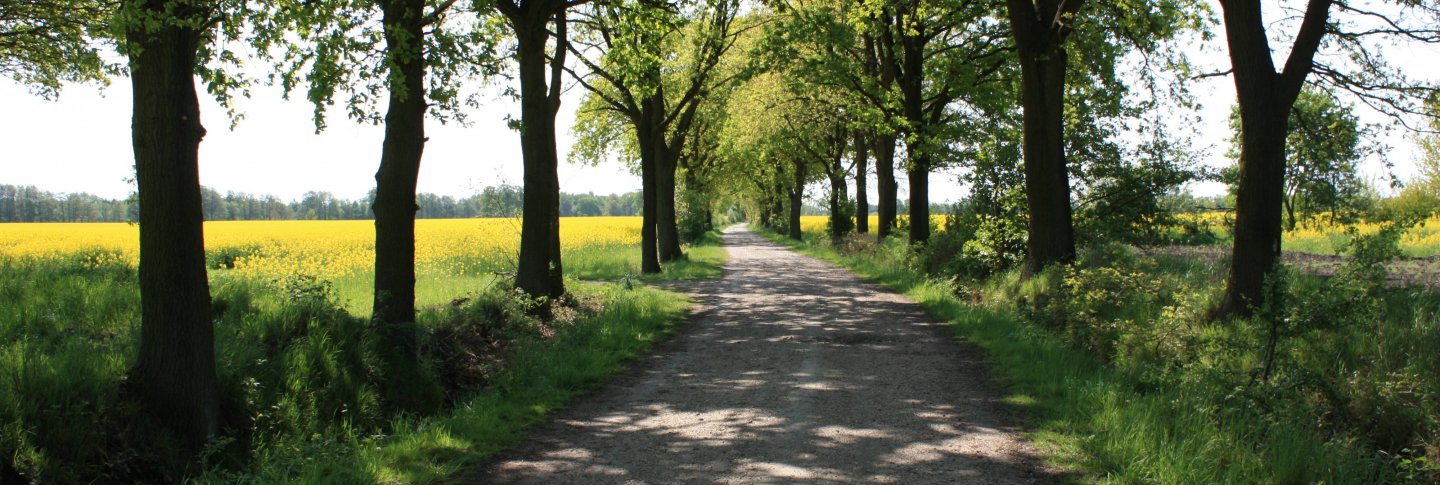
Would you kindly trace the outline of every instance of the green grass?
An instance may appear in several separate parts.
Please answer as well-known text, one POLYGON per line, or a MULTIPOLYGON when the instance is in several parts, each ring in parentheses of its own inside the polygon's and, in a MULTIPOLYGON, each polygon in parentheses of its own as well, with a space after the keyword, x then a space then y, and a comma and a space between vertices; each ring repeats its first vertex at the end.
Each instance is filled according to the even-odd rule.
POLYGON ((241 482, 274 483, 284 482, 423 483, 441 480, 520 441, 525 428, 543 421, 550 413, 603 383, 605 378, 621 369, 624 363, 672 333, 689 304, 683 296, 649 288, 624 289, 614 284, 574 283, 574 292, 605 302, 605 310, 562 330, 554 338, 526 340, 507 355, 505 369, 492 379, 487 387, 447 412, 426 418, 399 418, 389 425, 389 432, 374 434, 343 432, 317 440, 290 441, 260 450, 256 463, 241 473, 217 472, 202 478, 201 482, 241 482))
MULTIPOLYGON (((424 309, 414 330, 421 336, 424 364, 405 379, 419 388, 445 385, 450 404, 437 414, 418 415, 403 411, 403 397, 387 393, 381 369, 386 343, 368 324, 370 282, 367 275, 328 283, 295 274, 275 282, 238 278, 224 271, 211 271, 216 324, 217 367, 228 435, 217 442, 203 481, 306 482, 355 481, 421 482, 438 480, 517 441, 526 427, 598 385, 627 361, 672 332, 690 304, 683 295, 647 287, 643 281, 718 277, 726 255, 714 235, 689 249, 690 260, 669 265, 666 273, 628 282, 567 280, 578 302, 549 324, 526 314, 526 302, 507 291, 503 275, 459 276, 422 272, 417 283, 417 304, 424 309), (445 380, 451 370, 444 350, 476 341, 504 343, 485 365, 482 387, 457 386, 445 380)), ((0 482, 178 481, 144 439, 143 419, 119 394, 125 373, 133 366, 139 319, 139 296, 135 268, 79 253, 67 259, 0 260, 0 482)), ((606 256, 598 251, 577 259, 579 267, 601 267, 604 260, 621 261, 639 249, 631 247, 606 256)), ((593 276, 624 280, 626 273, 596 272, 593 276)))
MULTIPOLYGON (((1106 340, 1068 327, 1042 325, 1067 275, 1055 270, 1023 282, 1013 271, 970 286, 930 279, 911 268, 904 245, 893 241, 867 251, 845 255, 823 244, 819 235, 808 235, 804 244, 770 233, 766 236, 803 252, 849 267, 865 278, 904 293, 936 317, 950 323, 957 336, 980 345, 1008 394, 1003 399, 1025 416, 1028 433, 1052 463, 1071 471, 1074 481, 1110 483, 1336 483, 1423 482, 1437 477, 1433 462, 1405 462, 1396 455, 1422 456, 1435 450, 1380 451, 1366 422, 1324 423, 1324 419, 1348 419, 1338 412, 1377 416, 1373 424, 1394 422, 1433 426, 1434 420, 1407 421, 1396 413, 1424 410, 1425 403, 1397 397, 1391 404, 1365 404, 1364 398, 1386 395, 1344 388, 1347 377, 1423 393, 1434 389, 1414 380, 1435 379, 1433 351, 1424 348, 1440 342, 1440 300, 1433 295, 1395 295, 1392 304, 1413 310, 1396 316, 1382 332, 1405 332, 1382 338, 1371 328, 1357 328, 1336 339, 1351 347, 1335 351, 1324 334, 1295 338, 1286 373, 1271 383, 1247 386, 1248 373, 1257 367, 1254 351, 1237 351, 1235 341, 1249 342, 1259 329, 1245 326, 1180 328, 1188 318, 1184 314, 1150 315, 1134 321, 1144 305, 1176 311, 1202 312, 1223 270, 1192 260, 1159 261, 1149 268, 1162 287, 1145 291, 1177 294, 1178 304, 1120 305, 1111 311, 1133 319, 1105 320, 1098 328, 1115 328, 1118 335, 1107 353, 1086 344, 1106 340), (1305 377, 1326 379, 1348 396, 1351 408, 1338 411, 1322 406, 1305 377), (1389 354, 1394 363, 1385 368, 1331 360, 1336 353, 1352 360, 1389 354), (1165 345, 1195 346, 1191 362, 1164 357, 1165 345), (1184 336, 1185 342, 1164 341, 1164 337, 1184 336)), ((1434 444, 1434 433, 1418 442, 1434 444)))

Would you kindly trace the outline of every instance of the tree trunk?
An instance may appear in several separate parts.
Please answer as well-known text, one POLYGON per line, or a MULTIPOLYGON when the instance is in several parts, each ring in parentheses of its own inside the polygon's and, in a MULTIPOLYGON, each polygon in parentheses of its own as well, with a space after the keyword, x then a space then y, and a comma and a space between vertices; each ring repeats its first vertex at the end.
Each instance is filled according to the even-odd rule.
MULTIPOLYGON (((189 462, 219 430, 220 417, 210 296, 205 263, 201 193, 198 171, 198 147, 205 134, 194 82, 197 52, 203 33, 190 28, 167 25, 151 30, 126 31, 126 40, 135 48, 130 53, 133 105, 132 136, 139 201, 141 325, 138 356, 129 387, 146 413, 170 435, 189 462)), ((152 0, 142 5, 145 13, 163 17, 167 2, 152 0)))
POLYGON ((805 180, 807 176, 804 164, 797 164, 794 185, 789 191, 789 198, 790 204, 788 222, 788 236, 796 241, 803 240, 803 233, 801 229, 801 217, 803 205, 803 199, 805 180))
POLYGON ((877 236, 882 239, 891 235, 896 226, 898 193, 898 188, 894 173, 895 135, 877 135, 875 149, 876 159, 877 185, 879 201, 877 206, 878 220, 877 236))
POLYGON ((1299 29, 1296 34, 1283 70, 1276 72, 1260 3, 1228 0, 1221 3, 1241 119, 1241 156, 1232 259, 1225 293, 1213 316, 1217 318, 1251 315, 1266 304, 1265 280, 1274 270, 1281 256, 1282 212, 1285 183, 1285 141, 1288 135, 1289 114, 1313 66, 1313 58, 1325 35, 1332 0, 1309 0, 1299 29))
POLYGON ((1284 156, 1285 127, 1288 110, 1273 109, 1259 110, 1247 117, 1242 108, 1242 152, 1231 265, 1227 280, 1227 288, 1216 314, 1247 316, 1264 303, 1265 280, 1274 270, 1281 257, 1283 186, 1285 160, 1284 156))
POLYGON ((926 243, 930 235, 930 216, 928 194, 928 186, 929 164, 928 160, 922 157, 913 148, 909 150, 910 166, 907 172, 909 180, 910 197, 909 206, 909 243, 913 245, 926 243))
MULTIPOLYGON (((415 243, 416 187, 425 142, 424 119, 427 104, 423 94, 425 69, 422 51, 423 27, 422 20, 424 0, 391 0, 383 3, 387 48, 398 77, 392 77, 380 166, 375 176, 377 184, 372 209, 375 215, 375 280, 372 320, 381 324, 415 322, 415 243)), ((415 342, 396 342, 413 350, 415 342)))
MULTIPOLYGON (((1287 229, 1293 231, 1297 225, 1297 220, 1294 206, 1295 204, 1293 198, 1287 197, 1283 199, 1285 211, 1288 219, 1287 229)), ((1334 218, 1332 214, 1332 223, 1334 218)))
POLYGON ((1066 54, 1062 45, 1064 33, 1056 30, 1055 25, 1044 20, 1053 19, 1057 2, 1047 2, 1041 9, 1043 13, 1037 17, 1029 1, 1010 0, 1009 9, 1022 70, 1023 146, 1026 195, 1029 207, 1028 252, 1023 274, 1032 275, 1051 264, 1073 262, 1075 249, 1068 171, 1064 153, 1064 95, 1066 64, 1066 54))
POLYGON ((656 179, 657 197, 657 229, 659 257, 661 262, 667 262, 682 258, 683 253, 680 247, 677 223, 676 196, 676 171, 678 162, 676 153, 672 153, 663 142, 658 145, 658 171, 656 179))
POLYGON ((868 144, 863 132, 857 131, 855 135, 855 178, 857 190, 856 195, 856 208, 855 215, 857 233, 864 234, 869 232, 868 218, 869 214, 869 206, 867 192, 868 152, 868 144))
POLYGON ((827 171, 830 187, 829 201, 830 221, 830 237, 833 242, 839 242, 851 228, 849 217, 844 212, 847 200, 846 173, 843 166, 843 149, 836 151, 834 158, 828 162, 830 166, 827 171))
POLYGON ((922 167, 913 167, 918 165, 913 163, 908 173, 910 177, 910 241, 912 245, 929 242, 930 238, 930 170, 922 167))
MULTIPOLYGON (((648 130, 637 130, 641 155, 642 194, 641 271, 645 274, 656 274, 662 271, 659 256, 659 247, 657 229, 657 175, 655 141, 654 136, 646 136, 648 130)), ((651 116, 649 112, 641 117, 651 116)))
POLYGON ((547 82, 546 42, 550 34, 546 27, 548 17, 530 12, 524 18, 512 19, 516 31, 522 110, 522 155, 524 167, 524 193, 522 231, 515 287, 532 296, 557 298, 565 294, 559 244, 559 217, 558 156, 555 144, 555 119, 558 97, 552 98, 547 82))
POLYGON ((427 107, 424 92, 425 65, 423 56, 424 0, 390 0, 382 3, 387 51, 396 75, 391 81, 380 166, 375 176, 377 184, 372 209, 375 216, 375 272, 372 317, 376 337, 373 344, 379 359, 385 403, 392 411, 431 412, 443 402, 443 392, 435 381, 422 378, 418 330, 415 324, 415 218, 417 211, 416 188, 425 141, 424 120, 427 107))

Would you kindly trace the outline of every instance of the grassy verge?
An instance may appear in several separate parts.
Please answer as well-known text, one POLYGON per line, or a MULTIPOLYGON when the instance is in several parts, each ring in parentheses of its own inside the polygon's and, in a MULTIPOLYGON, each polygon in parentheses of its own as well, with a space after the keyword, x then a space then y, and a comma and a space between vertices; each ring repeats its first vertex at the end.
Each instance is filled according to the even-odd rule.
MULTIPOLYGON (((227 436, 214 442, 205 473, 187 478, 204 482, 426 482, 438 480, 519 440, 522 430, 595 386, 675 329, 690 305, 685 296, 639 284, 569 280, 573 296, 544 321, 533 316, 533 304, 507 289, 502 276, 421 273, 418 302, 424 309, 413 329, 421 341, 422 365, 403 378, 447 396, 442 410, 417 413, 402 406, 405 396, 387 394, 380 365, 387 343, 368 323, 368 281, 329 281, 298 275, 264 281, 212 271, 217 361, 227 436)), ((172 476, 144 440, 135 409, 120 395, 138 337, 139 301, 135 270, 116 254, 86 253, 61 258, 0 260, 0 483, 110 481, 176 482, 187 477, 172 476)), ((726 255, 715 237, 691 247, 689 261, 672 265, 653 279, 717 277, 726 255)), ((593 253, 589 264, 601 258, 623 259, 626 255, 593 253)))
POLYGON ((525 428, 543 421, 548 414, 603 383, 605 378, 621 369, 624 362, 646 351, 650 346, 672 333, 689 305, 684 296, 648 288, 625 289, 615 284, 575 283, 572 291, 604 307, 601 311, 558 330, 549 338, 523 338, 505 353, 502 368, 487 378, 484 386, 446 412, 430 417, 398 417, 382 430, 363 433, 342 426, 329 435, 280 441, 258 450, 255 463, 240 472, 217 471, 198 480, 207 483, 280 483, 284 482, 389 483, 423 483, 437 481, 485 459, 519 441, 525 428))
MULTIPOLYGON (((1386 298, 1395 310, 1378 327, 1332 328, 1296 334, 1276 352, 1285 358, 1269 381, 1253 383, 1261 349, 1252 341, 1265 330, 1255 322, 1238 322, 1227 327, 1194 325, 1193 312, 1205 307, 1224 271, 1185 261, 1159 262, 1145 273, 1149 280, 1104 264, 1075 272, 1051 271, 1024 282, 1012 271, 969 285, 929 278, 914 268, 903 244, 889 243, 841 253, 807 234, 807 242, 794 242, 772 233, 767 236, 797 250, 851 268, 863 277, 906 294, 935 316, 950 323, 958 335, 985 348, 992 368, 1007 390, 1006 401, 1027 415, 1029 435, 1056 465, 1074 471, 1077 481, 1185 483, 1422 483, 1439 478, 1433 459, 1435 409, 1427 401, 1436 376, 1434 352, 1424 348, 1440 341, 1435 295, 1396 294, 1386 298), (1104 293, 1104 286, 1086 284, 1112 276, 1114 281, 1146 281, 1126 292, 1104 293), (1164 302, 1145 296, 1158 293, 1177 300, 1164 302), (1367 363, 1367 358, 1388 360, 1384 365, 1367 363)), ((1301 304, 1321 308, 1328 303, 1312 299, 1301 304)))

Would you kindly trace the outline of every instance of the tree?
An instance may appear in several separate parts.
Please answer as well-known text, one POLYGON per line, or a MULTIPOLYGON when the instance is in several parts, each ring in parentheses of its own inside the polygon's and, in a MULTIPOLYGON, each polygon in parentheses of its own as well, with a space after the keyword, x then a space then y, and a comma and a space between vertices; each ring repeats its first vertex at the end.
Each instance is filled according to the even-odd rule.
POLYGON ((132 138, 139 201, 141 322, 139 353, 129 380, 130 391, 149 415, 174 440, 187 462, 219 431, 220 417, 210 296, 205 264, 197 149, 206 132, 201 122, 195 79, 197 72, 209 82, 211 92, 225 96, 236 80, 207 65, 200 52, 223 58, 206 44, 216 37, 215 26, 224 25, 221 34, 234 38, 240 29, 229 13, 236 9, 234 5, 202 0, 126 0, 116 15, 116 28, 124 33, 122 48, 128 58, 133 100, 132 138))
MULTIPOLYGON (((317 131, 325 129, 325 112, 338 94, 347 94, 348 115, 358 120, 384 124, 385 130, 372 208, 376 227, 372 320, 383 327, 415 322, 414 221, 418 210, 416 188, 426 138, 424 124, 428 112, 442 121, 456 115, 463 100, 454 86, 462 79, 478 78, 494 70, 493 41, 483 19, 456 14, 456 2, 417 0, 337 0, 322 2, 275 1, 265 4, 265 27, 259 43, 262 50, 282 45, 283 56, 276 62, 287 97, 301 83, 307 83, 306 98, 314 104, 314 119, 317 131), (383 121, 375 104, 383 92, 387 103, 383 121), (302 42, 294 42, 286 35, 297 35, 302 42)), ((392 344, 403 354, 418 355, 412 332, 394 331, 392 344)), ((321 207, 309 207, 322 219, 344 217, 330 206, 333 198, 326 194, 321 207)))
POLYGON ((869 150, 868 145, 868 138, 865 130, 857 130, 853 133, 854 147, 854 173, 856 189, 855 210, 854 208, 856 233, 865 234, 869 232, 869 205, 867 189, 867 179, 869 150))
POLYGON ((1440 209, 1440 97, 1432 97, 1429 103, 1429 112, 1434 116, 1429 125, 1429 132, 1417 135, 1415 139, 1420 151, 1418 162, 1419 174, 1408 182, 1400 197, 1416 208, 1425 207, 1423 210, 1433 214, 1440 209))
POLYGON ((561 83, 568 50, 567 9, 585 4, 590 0, 498 0, 494 6, 505 18, 517 42, 515 58, 518 65, 521 109, 520 130, 524 168, 524 199, 520 251, 515 283, 516 288, 534 297, 558 298, 565 294, 559 237, 559 204, 558 155, 555 143, 555 117, 560 105, 561 83), (547 53, 547 42, 554 37, 553 53, 547 53))
POLYGON ((57 96, 64 82, 104 82, 107 76, 118 72, 118 67, 104 60, 98 50, 111 35, 106 30, 110 14, 117 4, 112 0, 34 0, 0 2, 0 76, 11 78, 46 98, 57 96))
POLYGON ((781 59, 797 59, 799 75, 814 85, 841 88, 853 97, 849 104, 856 109, 858 127, 873 129, 873 145, 880 188, 880 235, 888 235, 894 218, 893 158, 898 135, 903 135, 911 209, 910 242, 922 243, 929 238, 929 172, 958 160, 952 147, 963 134, 957 129, 959 118, 976 114, 975 104, 985 104, 1004 91, 996 76, 1004 66, 1004 29, 993 18, 986 2, 939 0, 898 0, 885 2, 825 1, 782 3, 791 20, 773 29, 782 40, 776 48, 781 59))
POLYGON ((1299 20, 1282 69, 1277 70, 1260 1, 1222 0, 1223 19, 1240 113, 1241 132, 1239 174, 1233 249, 1225 293, 1214 313, 1215 317, 1248 316, 1265 304, 1265 282, 1280 259, 1286 164, 1285 146, 1290 132, 1289 114, 1307 81, 1350 93, 1369 106, 1397 116, 1420 113, 1414 103, 1435 88, 1414 82, 1390 67, 1378 53, 1380 42, 1370 42, 1374 38, 1398 41, 1440 43, 1440 31, 1433 27, 1440 18, 1440 7, 1429 3, 1397 2, 1400 11, 1391 13, 1360 9, 1345 2, 1330 0, 1309 0, 1302 12, 1290 18, 1299 20), (1332 58, 1317 55, 1326 44, 1343 54, 1332 58), (1352 17, 1351 23, 1331 16, 1332 8, 1352 17))
MULTIPOLYGON (((1203 9, 1185 0, 1162 0, 1122 6, 1103 3, 1090 7, 1086 1, 1032 0, 1006 0, 1006 8, 1020 67, 1020 100, 1023 113, 1023 159, 1025 191, 1029 206, 1027 254, 1024 273, 1032 274, 1051 264, 1072 262, 1075 256, 1075 234, 1071 199, 1070 164, 1067 158, 1067 111, 1087 110, 1066 105, 1067 90, 1076 93, 1072 72, 1098 70, 1106 73, 1098 76, 1101 91, 1122 92, 1128 88, 1114 81, 1114 62, 1127 49, 1150 55, 1156 52, 1161 44, 1183 30, 1195 28, 1201 23, 1199 16, 1203 9), (1077 25, 1090 22, 1096 27, 1081 29, 1079 39, 1073 39, 1077 25), (1089 62, 1089 66, 1075 66, 1071 59, 1089 62), (1074 45, 1079 56, 1066 46, 1074 45)), ((1100 94, 1100 104, 1118 108, 1120 97, 1100 94)), ((1093 120, 1081 129, 1094 129, 1093 120)))
MULTIPOLYGON (((584 28, 571 49, 590 72, 574 76, 591 94, 585 105, 591 119, 578 122, 580 127, 608 133, 606 124, 625 123, 631 126, 635 152, 639 157, 646 207, 642 214, 642 272, 660 272, 660 263, 682 257, 676 221, 676 173, 699 108, 708 93, 734 80, 739 73, 715 77, 715 71, 739 36, 733 28, 739 3, 733 0, 705 1, 691 9, 676 3, 616 0, 592 4, 577 23, 584 28), (680 50, 687 43, 690 50, 680 50)), ((598 156, 610 151, 602 148, 598 156)))
POLYGON ((810 144, 824 144, 825 126, 833 128, 833 124, 815 123, 821 120, 830 122, 843 121, 821 115, 819 111, 833 111, 796 94, 786 82, 796 82, 775 71, 764 71, 737 87, 726 107, 725 124, 721 131, 719 152, 725 172, 740 175, 728 179, 732 190, 746 194, 755 205, 751 210, 765 227, 785 229, 789 236, 796 239, 801 237, 799 221, 802 212, 805 186, 824 172, 821 166, 827 160, 814 156, 828 150, 810 144))
POLYGON ((1024 115, 1023 141, 1025 184, 1030 210, 1028 221, 1029 236, 1025 273, 1034 274, 1047 264, 1071 262, 1075 255, 1074 233, 1070 202, 1069 176, 1064 154, 1064 94, 1067 57, 1064 42, 1071 32, 1075 14, 1084 6, 1084 1, 1062 2, 1058 0, 1007 0, 1006 4, 1022 72, 1021 104, 1024 115))

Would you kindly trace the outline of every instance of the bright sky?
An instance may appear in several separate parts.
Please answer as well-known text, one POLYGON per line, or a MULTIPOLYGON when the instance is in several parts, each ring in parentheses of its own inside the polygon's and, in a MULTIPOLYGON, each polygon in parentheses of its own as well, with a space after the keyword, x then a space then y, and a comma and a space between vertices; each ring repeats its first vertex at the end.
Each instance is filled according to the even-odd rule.
MULTIPOLYGON (((247 117, 232 131, 223 109, 202 94, 202 119, 210 132, 200 146, 201 183, 219 190, 275 195, 290 201, 309 191, 327 191, 344 198, 361 198, 373 187, 383 133, 380 127, 356 124, 337 111, 329 116, 329 130, 315 135, 308 102, 282 100, 278 89, 258 85, 249 99, 240 99, 237 106, 247 117)), ((106 88, 85 85, 65 87, 58 101, 42 100, 8 79, 0 80, 0 103, 5 113, 0 120, 0 184, 34 185, 55 192, 88 192, 111 198, 125 197, 132 189, 124 180, 133 176, 130 140, 130 97, 128 80, 120 78, 106 88)), ((517 102, 494 95, 476 112, 470 113, 471 127, 429 121, 419 191, 464 197, 501 182, 519 184, 522 179, 519 136, 505 126, 506 115, 519 117, 517 102)), ((1199 81, 1192 87, 1202 102, 1201 123, 1194 127, 1195 146, 1208 164, 1219 167, 1230 163, 1225 157, 1229 134, 1227 118, 1234 98, 1233 82, 1228 76, 1199 81)), ((562 192, 608 194, 639 190, 641 179, 616 161, 595 167, 562 162, 560 172, 562 192)), ((1401 132, 1383 139, 1392 149, 1389 155, 1402 179, 1415 173, 1413 143, 1401 132)), ((952 170, 931 175, 932 197, 936 202, 957 200, 965 194, 952 170)), ((571 124, 581 90, 571 89, 558 116, 560 153, 569 154, 571 124)), ((1222 30, 1207 49, 1195 49, 1195 56, 1213 70, 1228 69, 1228 61, 1218 48, 1224 45, 1222 30)), ((1438 58, 1407 51, 1389 52, 1392 60, 1438 58)), ((1223 186, 1210 184, 1193 188, 1198 194, 1211 195, 1223 192, 1223 186)), ((1368 177, 1379 177, 1381 170, 1373 160, 1364 168, 1368 177)), ((1361 111, 1362 118, 1375 122, 1384 120, 1361 111)), ((870 201, 877 200, 872 180, 870 201)))

